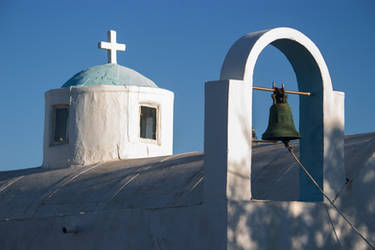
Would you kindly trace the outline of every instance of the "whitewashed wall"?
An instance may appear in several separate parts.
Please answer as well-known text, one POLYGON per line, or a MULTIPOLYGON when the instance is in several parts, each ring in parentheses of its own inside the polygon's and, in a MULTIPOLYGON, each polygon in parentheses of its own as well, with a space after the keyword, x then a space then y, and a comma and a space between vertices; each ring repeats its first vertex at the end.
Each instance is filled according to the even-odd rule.
POLYGON ((153 156, 168 155, 173 154, 173 104, 174 94, 166 89, 130 86, 103 86, 77 87, 55 89, 45 92, 45 121, 43 166, 47 168, 56 168, 74 165, 85 165, 103 161, 107 161, 119 159, 149 157, 153 156), (51 145, 52 121, 53 105, 66 104, 70 106, 68 127, 69 133, 69 144, 51 145), (156 107, 158 111, 157 122, 157 140, 140 139, 140 128, 139 113, 141 104, 156 107))

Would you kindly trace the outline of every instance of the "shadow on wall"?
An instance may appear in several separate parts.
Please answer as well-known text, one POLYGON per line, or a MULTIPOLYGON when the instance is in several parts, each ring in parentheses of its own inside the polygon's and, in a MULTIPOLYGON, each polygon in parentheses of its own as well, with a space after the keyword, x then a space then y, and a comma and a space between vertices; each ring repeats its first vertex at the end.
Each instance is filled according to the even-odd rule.
MULTIPOLYGON (((241 202, 229 201, 228 208, 228 248, 242 250, 249 249, 370 249, 368 245, 359 237, 328 202, 298 202, 299 175, 301 171, 295 163, 287 150, 281 143, 267 146, 262 145, 253 147, 251 177, 253 201, 241 202)), ((329 157, 332 161, 327 164, 334 169, 325 169, 324 174, 325 190, 338 207, 373 245, 375 241, 375 196, 371 194, 375 188, 375 133, 369 134, 345 136, 345 170, 334 168, 340 159, 329 157)), ((334 128, 330 134, 328 142, 339 140, 342 135, 342 129, 334 128)), ((336 156, 340 149, 327 150, 336 156)), ((293 146, 298 153, 298 142, 293 142, 293 146)), ((239 191, 234 187, 230 187, 232 194, 239 191)))

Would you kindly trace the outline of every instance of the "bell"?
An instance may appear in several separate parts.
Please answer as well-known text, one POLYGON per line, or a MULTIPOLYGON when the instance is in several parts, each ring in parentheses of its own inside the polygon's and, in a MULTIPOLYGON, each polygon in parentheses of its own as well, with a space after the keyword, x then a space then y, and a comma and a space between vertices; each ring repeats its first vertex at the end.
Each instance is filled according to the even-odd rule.
POLYGON ((273 104, 270 109, 269 121, 268 128, 262 136, 262 140, 280 141, 285 142, 296 139, 300 139, 301 137, 299 133, 296 129, 294 123, 292 115, 292 111, 290 106, 287 102, 287 95, 284 91, 284 87, 282 88, 275 88, 274 94, 272 94, 273 104))

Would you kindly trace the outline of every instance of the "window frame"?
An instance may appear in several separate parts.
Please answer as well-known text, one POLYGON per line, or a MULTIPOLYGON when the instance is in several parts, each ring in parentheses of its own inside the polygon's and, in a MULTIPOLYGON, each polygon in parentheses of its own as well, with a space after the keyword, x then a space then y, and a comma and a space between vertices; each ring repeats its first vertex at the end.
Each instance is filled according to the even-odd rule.
POLYGON ((140 142, 144 143, 153 144, 159 144, 160 132, 160 109, 159 105, 147 103, 139 103, 138 112, 138 137, 140 141, 140 142), (155 139, 147 138, 142 138, 141 135, 141 111, 142 107, 152 108, 155 109, 156 113, 155 122, 156 122, 155 129, 155 139))
POLYGON ((52 105, 51 115, 51 119, 50 124, 51 124, 50 135, 50 146, 64 145, 69 144, 69 134, 70 112, 70 105, 66 104, 54 104, 56 105, 52 105), (61 109, 64 108, 68 109, 68 114, 66 130, 66 140, 65 140, 62 142, 55 141, 56 123, 56 111, 57 109, 61 109))

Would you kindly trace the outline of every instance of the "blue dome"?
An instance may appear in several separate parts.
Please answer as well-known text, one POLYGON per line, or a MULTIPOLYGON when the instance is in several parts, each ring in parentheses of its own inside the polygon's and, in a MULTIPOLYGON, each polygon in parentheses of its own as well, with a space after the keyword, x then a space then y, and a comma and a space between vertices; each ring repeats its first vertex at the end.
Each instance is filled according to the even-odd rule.
POLYGON ((84 86, 107 85, 114 85, 131 86, 152 87, 157 88, 157 85, 152 81, 141 74, 129 68, 115 64, 105 64, 103 65, 94 66, 80 72, 75 75, 64 84, 63 83, 62 88, 72 86, 84 86))

